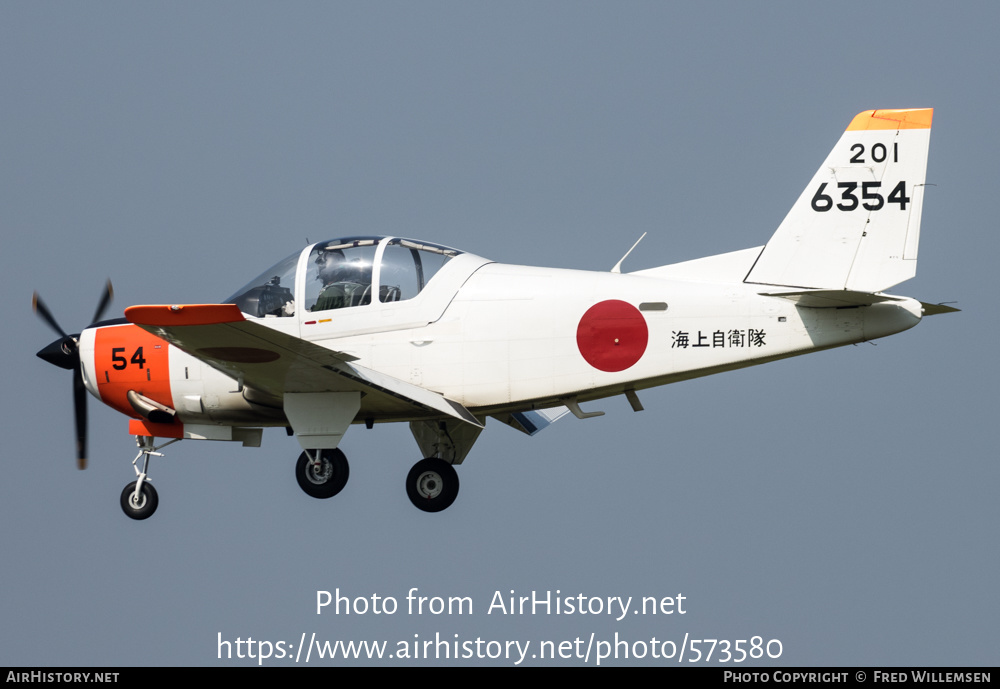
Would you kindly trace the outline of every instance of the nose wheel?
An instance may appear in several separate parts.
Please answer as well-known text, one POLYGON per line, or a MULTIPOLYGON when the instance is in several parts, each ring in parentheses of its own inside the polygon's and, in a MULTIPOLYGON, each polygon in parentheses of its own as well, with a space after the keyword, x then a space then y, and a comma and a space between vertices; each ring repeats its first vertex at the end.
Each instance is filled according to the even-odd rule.
POLYGON ((412 503, 419 509, 426 512, 439 512, 449 507, 456 499, 459 489, 459 483, 458 474, 450 463, 438 458, 426 458, 416 463, 409 472, 406 481, 406 488, 407 494, 412 503))
POLYGON ((121 506, 125 514, 134 520, 143 520, 151 516, 155 511, 158 505, 158 495, 154 487, 148 482, 143 482, 137 491, 138 480, 125 486, 121 495, 121 506))
POLYGON ((323 499, 335 496, 345 487, 349 477, 349 465, 346 456, 339 448, 319 450, 307 450, 302 452, 297 462, 295 471, 297 481, 302 490, 314 498, 323 499))
POLYGON ((142 436, 136 436, 136 441, 139 448, 139 452, 133 461, 133 467, 138 478, 123 489, 120 500, 120 504, 125 515, 136 520, 143 520, 149 518, 156 510, 158 506, 158 495, 155 489, 148 479, 149 460, 151 456, 164 456, 159 450, 179 440, 173 439, 159 446, 154 446, 152 437, 142 436), (143 461, 141 471, 137 463, 140 457, 143 461))

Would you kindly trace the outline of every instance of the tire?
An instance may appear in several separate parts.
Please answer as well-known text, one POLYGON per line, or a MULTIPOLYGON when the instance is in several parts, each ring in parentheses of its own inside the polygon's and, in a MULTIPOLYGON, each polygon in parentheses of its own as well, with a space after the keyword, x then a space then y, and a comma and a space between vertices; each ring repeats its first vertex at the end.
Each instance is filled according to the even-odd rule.
POLYGON ((158 495, 152 484, 147 481, 143 482, 138 503, 133 500, 137 481, 133 481, 125 487, 121 495, 120 503, 123 511, 127 516, 135 520, 143 520, 149 518, 156 510, 158 506, 158 495))
POLYGON ((305 451, 301 453, 297 462, 295 471, 297 482, 304 492, 317 499, 326 499, 337 495, 347 484, 349 477, 349 464, 345 455, 340 449, 325 449, 320 451, 320 467, 310 467, 309 458, 305 451))
POLYGON ((459 490, 459 480, 457 472, 452 465, 438 458, 426 458, 416 463, 409 472, 406 481, 406 488, 407 494, 412 503, 419 509, 426 512, 439 512, 448 508, 456 500, 459 490))

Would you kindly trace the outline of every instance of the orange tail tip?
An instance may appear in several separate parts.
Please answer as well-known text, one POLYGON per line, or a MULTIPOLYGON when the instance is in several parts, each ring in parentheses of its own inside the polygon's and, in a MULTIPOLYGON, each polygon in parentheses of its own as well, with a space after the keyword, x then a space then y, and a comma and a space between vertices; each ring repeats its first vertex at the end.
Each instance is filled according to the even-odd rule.
POLYGON ((866 111, 856 115, 846 131, 867 130, 927 129, 931 127, 933 112, 932 107, 922 109, 887 109, 866 111))

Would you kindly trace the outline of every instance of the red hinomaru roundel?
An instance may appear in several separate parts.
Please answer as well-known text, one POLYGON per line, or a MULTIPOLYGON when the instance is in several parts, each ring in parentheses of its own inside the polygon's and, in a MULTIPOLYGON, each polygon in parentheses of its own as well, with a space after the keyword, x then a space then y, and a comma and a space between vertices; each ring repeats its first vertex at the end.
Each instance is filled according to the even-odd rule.
POLYGON ((580 353, 591 366, 606 372, 617 372, 627 369, 637 363, 645 351, 648 341, 648 329, 642 314, 635 306, 621 300, 608 300, 596 304, 586 311, 579 323, 577 331, 577 342, 580 353))

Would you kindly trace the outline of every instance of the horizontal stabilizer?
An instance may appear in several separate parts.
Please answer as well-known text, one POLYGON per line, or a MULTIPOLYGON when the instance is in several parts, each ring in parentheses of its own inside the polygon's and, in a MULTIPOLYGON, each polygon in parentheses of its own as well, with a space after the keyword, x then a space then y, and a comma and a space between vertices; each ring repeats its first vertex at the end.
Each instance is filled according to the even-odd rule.
POLYGON ((946 313, 959 312, 962 310, 943 304, 933 304, 921 302, 921 306, 923 310, 923 315, 928 316, 946 313))
POLYGON ((902 300, 899 298, 885 295, 847 290, 805 290, 803 291, 775 292, 766 292, 758 293, 764 296, 777 297, 787 299, 794 302, 799 306, 811 308, 839 308, 853 306, 870 306, 877 303, 902 300))

